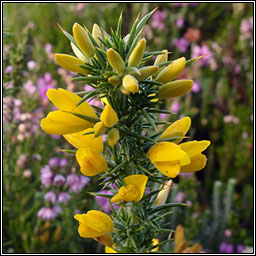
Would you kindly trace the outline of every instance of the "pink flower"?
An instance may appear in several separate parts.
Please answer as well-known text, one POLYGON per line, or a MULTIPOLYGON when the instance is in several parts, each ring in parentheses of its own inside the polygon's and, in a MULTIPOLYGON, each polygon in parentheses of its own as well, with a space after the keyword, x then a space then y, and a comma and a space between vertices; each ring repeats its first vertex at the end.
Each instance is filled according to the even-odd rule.
POLYGON ((170 110, 172 111, 170 112, 177 113, 178 113, 180 109, 180 105, 178 101, 174 101, 171 106, 170 110))
POLYGON ((63 185, 65 182, 65 177, 64 176, 60 174, 56 174, 53 180, 53 184, 56 185, 63 185))
POLYGON ((198 93, 200 90, 200 86, 199 82, 195 81, 194 81, 193 85, 192 90, 194 93, 198 93))
POLYGON ((41 174, 40 178, 41 182, 45 187, 49 187, 51 185, 53 174, 51 171, 50 167, 46 165, 46 166, 41 169, 41 174))
POLYGON ((158 28, 159 30, 163 30, 165 26, 164 21, 166 18, 167 14, 163 11, 158 10, 158 11, 155 12, 152 16, 152 27, 154 28, 158 28))
POLYGON ((70 194, 69 194, 65 192, 61 192, 58 197, 58 202, 60 203, 64 203, 70 200, 71 197, 70 194))
POLYGON ((32 61, 27 62, 27 66, 30 71, 35 69, 35 68, 37 64, 35 61, 31 60, 32 61))
POLYGON ((14 69, 10 64, 9 66, 7 66, 5 70, 5 74, 7 74, 11 73, 14 69))
POLYGON ((45 201, 50 201, 51 203, 55 203, 56 201, 56 193, 54 191, 50 191, 46 193, 44 197, 45 201))

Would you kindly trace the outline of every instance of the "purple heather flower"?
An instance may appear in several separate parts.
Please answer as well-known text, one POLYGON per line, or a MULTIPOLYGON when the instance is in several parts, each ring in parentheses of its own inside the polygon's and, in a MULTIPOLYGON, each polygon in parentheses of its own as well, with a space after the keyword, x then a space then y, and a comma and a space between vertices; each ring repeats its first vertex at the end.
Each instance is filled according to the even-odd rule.
POLYGON ((44 100, 44 102, 48 101, 48 97, 46 95, 47 90, 51 88, 55 88, 57 82, 54 80, 53 79, 50 73, 47 73, 43 76, 45 77, 40 77, 37 81, 37 86, 39 90, 39 95, 43 102, 44 100))
POLYGON ((243 253, 244 247, 242 244, 238 244, 236 248, 236 252, 239 253, 243 253))
POLYGON ((184 24, 184 20, 182 18, 178 18, 176 21, 176 24, 178 28, 182 28, 184 24))
MULTIPOLYGON (((109 213, 111 212, 111 208, 109 203, 108 198, 99 196, 97 196, 94 198, 98 201, 98 205, 105 211, 103 212, 109 213)), ((102 190, 100 193, 103 194, 112 195, 114 194, 107 190, 102 190)), ((118 210, 117 209, 120 207, 116 205, 113 205, 114 209, 118 210)))
POLYGON ((207 45, 204 45, 200 47, 199 45, 195 45, 192 49, 192 53, 191 57, 194 58, 207 54, 207 56, 205 56, 200 60, 202 65, 204 66, 208 66, 210 64, 209 61, 212 57, 213 59, 213 54, 210 49, 209 49, 207 45))
POLYGON ((71 197, 69 193, 65 192, 61 192, 58 196, 58 202, 60 203, 64 203, 70 200, 71 197))
POLYGON ((44 196, 45 201, 50 201, 51 203, 55 203, 56 201, 56 193, 54 191, 51 191, 47 192, 44 196))
POLYGON ((41 182, 45 187, 49 187, 51 183, 53 174, 51 171, 50 167, 46 165, 46 166, 41 169, 41 174, 40 178, 41 182))
POLYGON ((51 135, 52 138, 57 140, 61 138, 61 135, 51 135))
POLYGON ((234 251, 234 246, 230 243, 226 242, 222 242, 224 243, 221 243, 219 251, 221 253, 233 253, 234 251))
POLYGON ((159 115, 159 119, 161 120, 165 120, 168 115, 169 114, 161 113, 159 115))
POLYGON ((164 21, 165 20, 167 15, 165 11, 161 11, 159 10, 155 12, 152 16, 152 27, 154 28, 158 28, 159 30, 163 30, 165 26, 164 21))
POLYGON ((178 192, 175 198, 175 201, 181 203, 184 201, 185 195, 183 192, 178 192))
POLYGON ((178 113, 180 109, 180 105, 178 101, 174 101, 171 106, 170 108, 171 112, 176 113, 178 113))
POLYGON ((26 91, 27 92, 29 96, 33 96, 35 94, 37 90, 35 86, 36 85, 34 85, 32 80, 28 80, 23 86, 26 91))
POLYGON ((54 185, 63 185, 65 181, 65 177, 64 176, 60 174, 56 174, 54 177, 53 182, 54 185))
POLYGON ((195 81, 194 81, 193 85, 192 90, 194 93, 198 93, 200 90, 200 86, 199 82, 195 81))
POLYGON ((68 159, 64 158, 62 158, 59 163, 59 166, 63 168, 66 166, 67 166, 68 162, 68 159))
POLYGON ((181 38, 179 39, 174 39, 173 43, 180 51, 181 52, 183 53, 186 52, 188 47, 189 47, 190 43, 186 38, 181 38))
POLYGON ((10 64, 9 66, 7 66, 5 70, 5 74, 7 74, 11 73, 14 69, 10 64))
POLYGON ((35 69, 36 65, 37 65, 35 61, 31 60, 32 61, 27 62, 27 66, 30 71, 34 69, 35 69))
POLYGON ((42 219, 47 220, 54 219, 56 217, 56 213, 52 210, 54 209, 44 207, 40 209, 37 216, 42 219))
POLYGON ((48 165, 52 168, 58 165, 59 163, 59 158, 58 157, 54 157, 50 159, 48 164, 50 164, 48 165))
POLYGON ((81 175, 69 174, 67 177, 66 184, 69 185, 71 193, 72 192, 79 192, 88 184, 89 180, 89 178, 81 175))
POLYGON ((45 52, 47 53, 51 53, 52 51, 52 45, 49 43, 48 42, 45 46, 45 52))
POLYGON ((185 172, 183 173, 178 174, 185 178, 190 178, 193 174, 194 173, 185 172))

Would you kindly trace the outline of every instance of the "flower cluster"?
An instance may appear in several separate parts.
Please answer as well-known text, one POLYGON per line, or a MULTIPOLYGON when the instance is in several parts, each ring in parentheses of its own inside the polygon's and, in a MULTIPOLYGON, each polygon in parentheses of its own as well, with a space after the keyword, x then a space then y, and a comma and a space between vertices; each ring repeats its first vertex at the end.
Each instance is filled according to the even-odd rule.
POLYGON ((83 91, 74 93, 64 89, 49 89, 46 94, 50 101, 56 106, 57 110, 50 112, 41 122, 42 129, 49 134, 62 135, 74 148, 74 152, 82 174, 89 177, 99 175, 103 188, 110 187, 111 194, 96 193, 92 191, 92 195, 108 198, 112 213, 112 218, 100 211, 92 210, 84 214, 75 214, 75 219, 79 221, 79 233, 81 237, 93 239, 119 252, 150 252, 159 248, 154 239, 161 232, 161 228, 156 224, 160 218, 158 213, 165 209, 183 204, 165 204, 167 190, 165 186, 161 186, 159 190, 154 190, 154 185, 159 184, 165 185, 164 181, 175 177, 181 172, 195 172, 204 168, 207 160, 203 152, 210 144, 209 140, 182 142, 190 127, 191 123, 190 117, 185 117, 171 124, 162 133, 158 129, 158 124, 167 124, 167 122, 157 122, 155 114, 172 114, 167 111, 158 109, 158 105, 166 99, 171 99, 185 94, 192 89, 193 81, 185 79, 176 79, 187 64, 201 58, 200 57, 187 61, 184 57, 168 62, 168 50, 146 52, 146 39, 140 37, 143 27, 154 11, 152 11, 140 20, 137 18, 129 34, 121 37, 122 15, 120 16, 117 29, 109 34, 95 23, 91 32, 77 23, 73 25, 73 35, 61 29, 71 42, 71 47, 76 57, 65 54, 55 54, 55 61, 63 68, 79 74, 73 81, 83 81, 91 86, 92 90, 83 91), (91 103, 95 98, 99 98, 104 105, 103 109, 91 103), (156 57, 153 65, 147 65, 154 55, 156 57), (102 136, 107 134, 107 141, 104 146, 102 136), (155 194, 162 191, 161 196, 156 199, 155 194), (116 228, 114 238, 109 234, 116 228), (120 205, 117 211, 112 204, 120 205), (145 193, 146 188, 150 193, 145 193))

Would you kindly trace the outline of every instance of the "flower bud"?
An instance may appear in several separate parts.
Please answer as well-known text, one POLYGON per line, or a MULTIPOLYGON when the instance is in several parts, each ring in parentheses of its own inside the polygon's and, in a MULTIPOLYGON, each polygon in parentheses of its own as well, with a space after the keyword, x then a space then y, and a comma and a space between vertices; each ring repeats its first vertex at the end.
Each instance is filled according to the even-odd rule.
POLYGON ((97 122, 94 126, 94 131, 95 137, 97 137, 103 134, 104 134, 106 128, 103 122, 97 122))
POLYGON ((111 147, 115 146, 118 141, 120 137, 118 129, 114 128, 112 128, 108 133, 108 142, 111 147))
POLYGON ((156 79, 158 81, 162 83, 167 83, 173 80, 174 79, 181 73, 185 66, 186 62, 185 56, 172 62, 165 68, 159 73, 156 79))
POLYGON ((139 90, 138 82, 136 78, 130 75, 126 75, 123 79, 122 82, 122 86, 128 91, 134 93, 138 92, 139 90))
POLYGON ((116 76, 113 76, 108 78, 108 82, 112 84, 113 86, 117 86, 121 84, 121 80, 120 77, 116 76))
POLYGON ((119 53, 114 50, 114 49, 111 48, 107 50, 107 57, 108 61, 112 68, 118 72, 118 73, 122 73, 123 72, 125 68, 125 64, 123 60, 119 54, 119 53))
POLYGON ((75 23, 73 27, 73 34, 76 42, 78 46, 85 54, 87 56, 90 58, 94 57, 95 49, 88 35, 86 30, 80 25, 77 23, 75 23))
POLYGON ((92 34, 92 35, 95 40, 100 47, 102 44, 98 38, 103 38, 103 34, 101 29, 96 23, 93 25, 92 34))
POLYGON ((145 67, 144 67, 140 69, 139 70, 141 74, 140 75, 136 74, 136 77, 139 81, 144 80, 155 73, 157 70, 158 72, 159 67, 157 66, 147 66, 145 67))
POLYGON ((129 58, 128 62, 128 66, 137 67, 140 63, 143 57, 145 49, 146 44, 146 40, 144 38, 140 40, 140 41, 133 50, 129 58))
POLYGON ((163 189, 159 192, 155 202, 155 207, 161 205, 165 204, 166 201, 169 194, 170 189, 173 184, 172 180, 171 179, 161 188, 163 189))
POLYGON ((123 94, 128 95, 131 93, 127 90, 121 85, 120 88, 120 90, 123 94))
POLYGON ((88 72, 87 70, 80 67, 79 65, 83 65, 85 63, 82 60, 73 56, 65 54, 55 54, 55 60, 59 66, 60 65, 63 68, 73 72, 82 74, 86 75, 88 72))
POLYGON ((167 62, 168 58, 168 51, 166 50, 161 51, 165 54, 158 55, 154 63, 155 66, 165 62, 167 62))
POLYGON ((158 92, 158 97, 161 99, 165 99, 172 98, 184 95, 185 94, 192 89, 193 85, 193 81, 191 80, 175 80, 177 81, 170 82, 166 84, 161 87, 160 88, 158 92))
POLYGON ((103 112, 101 114, 100 118, 104 125, 109 128, 113 126, 119 121, 118 117, 116 113, 110 104, 107 104, 104 108, 103 112))
POLYGON ((72 42, 71 43, 71 47, 73 51, 77 58, 81 59, 83 62, 86 62, 86 57, 84 55, 76 45, 72 42))

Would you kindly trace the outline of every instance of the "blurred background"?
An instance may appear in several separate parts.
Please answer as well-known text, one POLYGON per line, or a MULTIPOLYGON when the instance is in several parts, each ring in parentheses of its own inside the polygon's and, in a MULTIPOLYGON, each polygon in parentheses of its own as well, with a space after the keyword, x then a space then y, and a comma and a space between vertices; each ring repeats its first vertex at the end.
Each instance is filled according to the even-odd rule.
POLYGON ((167 49, 171 52, 169 60, 184 56, 188 59, 207 54, 204 58, 187 66, 179 78, 194 79, 194 86, 189 94, 173 100, 167 100, 162 107, 174 113, 171 117, 163 114, 159 115, 160 120, 174 121, 186 115, 191 116, 192 124, 189 135, 193 139, 199 140, 206 139, 213 142, 207 151, 208 162, 205 169, 192 175, 184 175, 175 180, 176 184, 171 191, 168 200, 187 203, 186 209, 176 209, 171 216, 171 228, 175 229, 178 224, 184 225, 186 240, 202 243, 204 253, 231 253, 252 252, 254 230, 253 211, 253 28, 253 3, 46 3, 3 3, 4 20, 3 43, 3 177, 3 253, 100 253, 105 249, 94 240, 80 238, 77 231, 78 226, 73 217, 74 213, 85 212, 91 209, 103 210, 107 213, 111 212, 107 201, 102 198, 92 197, 86 192, 99 190, 96 176, 90 179, 81 175, 75 159, 71 154, 60 152, 55 148, 72 148, 59 136, 46 135, 40 128, 40 121, 53 107, 45 95, 47 89, 61 87, 73 91, 87 89, 86 85, 72 82, 73 73, 60 68, 54 61, 54 53, 62 53, 73 54, 69 42, 58 27, 57 23, 70 33, 75 22, 85 25, 90 31, 95 22, 108 32, 116 27, 121 10, 124 16, 122 35, 126 36, 139 12, 143 16, 157 6, 158 9, 144 27, 143 36, 147 41, 146 50, 160 50, 167 49))

